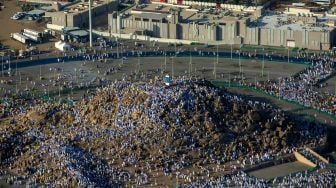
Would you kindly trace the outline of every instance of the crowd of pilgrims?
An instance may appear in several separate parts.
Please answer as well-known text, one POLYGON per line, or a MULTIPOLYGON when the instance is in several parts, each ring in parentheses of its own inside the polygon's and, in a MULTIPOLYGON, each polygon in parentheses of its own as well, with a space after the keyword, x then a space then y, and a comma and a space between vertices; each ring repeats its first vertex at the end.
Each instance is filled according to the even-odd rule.
MULTIPOLYGON (((226 185, 248 186, 250 181, 241 171, 250 166, 291 154, 295 150, 305 145, 313 147, 325 144, 326 138, 326 129, 321 124, 296 119, 266 103, 258 101, 247 101, 242 98, 211 86, 205 80, 191 80, 179 77, 171 86, 165 86, 163 82, 156 79, 146 82, 113 81, 109 86, 97 89, 95 93, 74 104, 60 102, 44 102, 35 98, 17 99, 2 99, 0 106, 0 172, 2 178, 9 183, 20 184, 24 183, 29 186, 46 185, 113 187, 132 185, 164 185, 169 181, 175 181, 175 177, 188 187, 217 184, 226 185), (237 175, 225 176, 217 179, 211 178, 216 174, 224 174, 230 172, 237 175), (243 185, 240 180, 249 181, 243 185)), ((293 184, 305 183, 300 178, 292 179, 293 184)), ((262 180, 250 180, 261 185, 268 185, 262 180)), ((292 180, 284 179, 281 183, 285 184, 292 180)), ((326 174, 326 182, 330 179, 326 174)))
POLYGON ((260 179, 250 176, 244 172, 240 171, 234 174, 225 175, 214 179, 200 179, 184 186, 188 188, 199 187, 233 187, 237 186, 242 187, 299 187, 331 187, 335 185, 336 171, 334 170, 330 170, 322 168, 312 173, 307 171, 295 173, 296 174, 286 176, 279 178, 275 178, 267 180, 265 179, 260 179))
POLYGON ((259 82, 255 85, 259 88, 273 95, 278 96, 291 101, 297 102, 307 107, 311 107, 328 113, 332 115, 336 115, 336 94, 331 92, 322 92, 317 89, 324 86, 323 85, 322 81, 324 81, 335 73, 335 60, 333 57, 325 56, 316 56, 311 58, 311 66, 307 67, 301 72, 296 75, 290 77, 282 78, 278 80, 269 80, 263 83, 259 82))

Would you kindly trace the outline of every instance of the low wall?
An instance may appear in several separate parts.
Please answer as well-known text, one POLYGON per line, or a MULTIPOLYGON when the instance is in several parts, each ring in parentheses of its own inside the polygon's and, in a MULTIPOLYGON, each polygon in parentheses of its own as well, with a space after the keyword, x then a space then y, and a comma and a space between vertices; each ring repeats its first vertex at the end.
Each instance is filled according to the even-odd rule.
POLYGON ((329 161, 322 156, 317 153, 311 149, 307 147, 306 148, 307 150, 317 158, 323 162, 327 164, 329 164, 329 161))
MULTIPOLYGON (((204 44, 204 42, 188 40, 176 39, 159 38, 142 35, 136 35, 131 33, 127 34, 109 33, 109 32, 93 30, 93 34, 94 33, 97 35, 107 37, 116 37, 126 39, 144 40, 149 41, 155 41, 165 43, 177 43, 181 44, 188 45, 195 43, 200 43, 204 44)), ((229 44, 223 41, 211 41, 206 43, 206 44, 211 45, 227 45, 229 44)))
POLYGON ((183 40, 179 39, 175 39, 157 38, 143 35, 127 34, 109 33, 109 32, 93 30, 93 33, 100 36, 107 37, 116 37, 124 39, 133 39, 137 40, 154 41, 164 43, 175 43, 189 45, 192 43, 199 42, 197 41, 183 40))
POLYGON ((243 171, 247 173, 258 170, 265 168, 282 164, 290 162, 295 161, 295 159, 293 155, 291 154, 287 155, 286 155, 279 159, 272 161, 268 161, 245 168, 243 171))
POLYGON ((307 165, 312 167, 316 167, 317 165, 311 161, 309 160, 299 153, 295 151, 294 154, 295 158, 300 162, 307 165))

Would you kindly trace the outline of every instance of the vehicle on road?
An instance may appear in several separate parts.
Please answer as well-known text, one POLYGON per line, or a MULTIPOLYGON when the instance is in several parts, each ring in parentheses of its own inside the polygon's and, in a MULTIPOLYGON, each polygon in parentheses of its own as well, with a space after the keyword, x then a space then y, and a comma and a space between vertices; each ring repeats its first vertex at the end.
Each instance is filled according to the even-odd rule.
POLYGON ((12 16, 11 19, 15 20, 19 20, 23 18, 26 14, 25 12, 18 12, 12 16))

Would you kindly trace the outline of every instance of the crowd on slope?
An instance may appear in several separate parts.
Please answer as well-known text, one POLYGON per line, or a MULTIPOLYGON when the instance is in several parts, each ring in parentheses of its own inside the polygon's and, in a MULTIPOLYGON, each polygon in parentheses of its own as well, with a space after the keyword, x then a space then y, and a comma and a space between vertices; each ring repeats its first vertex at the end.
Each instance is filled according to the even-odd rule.
POLYGON ((32 98, 12 100, 3 100, 0 106, 2 114, 0 128, 0 169, 4 171, 6 180, 11 183, 26 183, 33 186, 45 184, 68 186, 87 186, 108 187, 126 184, 141 185, 160 184, 160 178, 172 179, 176 175, 182 182, 189 183, 205 178, 209 179, 216 174, 239 171, 249 166, 290 154, 297 148, 307 144, 313 147, 325 144, 326 132, 324 127, 314 122, 299 121, 266 103, 255 101, 249 101, 210 86, 206 81, 181 78, 176 80, 170 87, 158 80, 150 82, 140 82, 114 81, 109 86, 97 89, 95 95, 88 95, 75 105, 59 102, 44 102, 32 98))
POLYGON ((263 83, 261 82, 257 82, 256 86, 261 89, 273 95, 278 96, 284 99, 291 101, 297 102, 305 106, 314 108, 328 113, 334 115, 336 114, 336 95, 329 93, 324 93, 317 90, 316 88, 320 86, 320 82, 325 80, 333 74, 335 70, 335 62, 334 58, 328 57, 318 58, 320 57, 315 57, 311 66, 308 67, 298 74, 290 77, 283 78, 279 78, 279 80, 269 80, 263 83))

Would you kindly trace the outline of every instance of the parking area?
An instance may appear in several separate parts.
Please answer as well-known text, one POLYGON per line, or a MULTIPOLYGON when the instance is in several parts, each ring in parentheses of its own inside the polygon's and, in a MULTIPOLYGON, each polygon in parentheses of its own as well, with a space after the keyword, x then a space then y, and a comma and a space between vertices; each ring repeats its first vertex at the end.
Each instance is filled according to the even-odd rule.
MULTIPOLYGON (((45 28, 45 22, 38 22, 35 20, 26 20, 28 19, 21 20, 17 20, 11 19, 17 12, 21 12, 22 10, 20 6, 17 6, 17 2, 13 0, 8 0, 4 1, 5 8, 1 11, 0 12, 0 43, 2 43, 3 44, 5 48, 14 49, 21 49, 25 50, 27 46, 27 44, 23 44, 11 38, 9 34, 19 32, 22 30, 26 28, 32 29, 38 31, 43 31, 45 28)), ((54 41, 44 43, 40 44, 32 44, 34 45, 40 49, 54 48, 54 41)))

